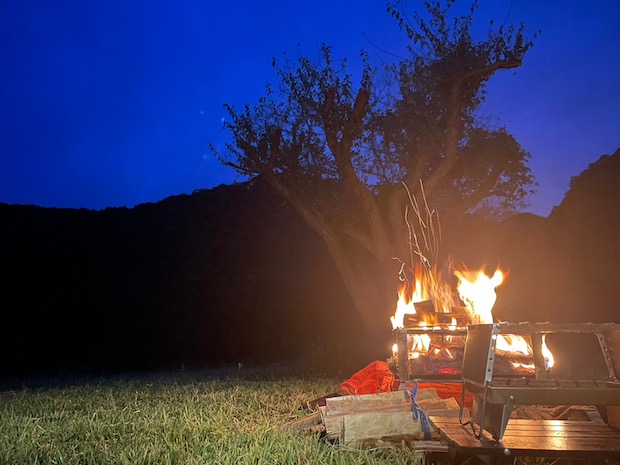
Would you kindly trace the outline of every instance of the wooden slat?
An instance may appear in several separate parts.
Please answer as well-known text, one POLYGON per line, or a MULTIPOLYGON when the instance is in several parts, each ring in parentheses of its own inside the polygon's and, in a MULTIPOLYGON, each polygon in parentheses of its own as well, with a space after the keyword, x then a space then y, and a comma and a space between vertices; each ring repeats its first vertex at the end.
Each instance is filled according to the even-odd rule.
MULTIPOLYGON (((600 435, 607 435, 614 436, 620 434, 604 425, 603 428, 598 427, 590 428, 586 426, 568 428, 546 427, 544 425, 532 424, 532 426, 522 425, 523 426, 510 425, 510 419, 505 435, 520 436, 528 435, 549 436, 555 436, 560 435, 579 437, 591 435, 595 436, 600 435)), ((460 429, 461 425, 457 423, 456 425, 444 425, 438 424, 448 430, 453 430, 460 429)), ((534 420, 532 421, 541 422, 545 420, 539 421, 534 420)), ((591 423, 585 421, 582 423, 591 423)))
MULTIPOLYGON (((572 431, 567 433, 538 431, 534 430, 528 431, 519 430, 515 431, 508 431, 504 436, 501 441, 505 441, 509 438, 516 438, 531 437, 535 436, 541 438, 549 438, 564 437, 577 440, 581 439, 605 437, 613 438, 618 436, 619 434, 608 431, 601 432, 599 431, 572 431)), ((448 428, 438 425, 438 427, 454 435, 471 434, 471 429, 464 432, 459 429, 448 427, 448 428)))
MULTIPOLYGON (((585 421, 564 421, 565 425, 546 424, 556 422, 553 420, 513 420, 511 419, 508 424, 505 435, 514 436, 549 436, 554 437, 559 435, 563 435, 569 437, 585 437, 589 436, 596 437, 604 436, 613 437, 620 436, 620 431, 612 428, 604 424, 597 424, 585 421)), ((471 430, 469 426, 465 427, 452 418, 447 417, 440 420, 433 416, 436 426, 455 433, 462 431, 468 434, 471 430)))
POLYGON ((584 455, 593 454, 600 457, 618 457, 620 453, 620 438, 603 438, 597 439, 593 438, 578 442, 571 439, 561 438, 541 440, 534 437, 502 440, 499 444, 489 440, 480 441, 471 434, 465 436, 445 437, 455 445, 458 450, 473 455, 491 455, 500 453, 505 449, 509 449, 512 455, 529 456, 551 456, 560 457, 584 455))
POLYGON ((403 435, 418 439, 423 439, 422 429, 419 420, 413 420, 411 412, 407 411, 394 411, 390 412, 364 412, 347 415, 343 419, 343 428, 344 436, 341 442, 345 445, 354 447, 364 440, 403 435))
POLYGON ((512 455, 524 456, 590 458, 611 458, 620 456, 620 430, 609 427, 608 425, 582 421, 539 420, 510 419, 505 434, 499 443, 493 440, 486 431, 481 440, 474 436, 469 425, 465 426, 461 425, 458 419, 430 416, 429 420, 451 447, 455 448, 459 453, 473 455, 500 455, 507 448, 512 455))

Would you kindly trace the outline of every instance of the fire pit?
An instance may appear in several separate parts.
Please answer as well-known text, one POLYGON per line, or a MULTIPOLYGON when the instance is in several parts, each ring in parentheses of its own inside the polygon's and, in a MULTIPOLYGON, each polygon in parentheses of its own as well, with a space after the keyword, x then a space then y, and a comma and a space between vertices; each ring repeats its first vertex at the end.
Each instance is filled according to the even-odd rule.
POLYGON ((398 354, 397 361, 399 378, 402 383, 415 380, 461 380, 461 368, 467 330, 465 324, 460 326, 443 324, 432 326, 412 326, 404 328, 396 328, 393 332, 395 336, 397 349, 393 353, 398 354))
MULTIPOLYGON (((404 286, 400 292, 395 313, 391 320, 396 341, 393 348, 393 363, 397 368, 400 381, 404 383, 414 380, 435 380, 439 381, 456 380, 460 382, 463 357, 468 324, 493 323, 492 309, 496 299, 495 288, 503 282, 504 275, 498 268, 490 278, 482 270, 474 271, 461 270, 453 272, 458 278, 458 299, 447 284, 433 270, 417 273, 414 285, 404 286)), ((508 365, 505 369, 512 375, 528 374, 534 368, 532 351, 522 339, 505 340, 504 349, 512 352, 512 360, 518 363, 508 365)))
POLYGON ((414 280, 401 270, 399 277, 402 283, 394 315, 390 318, 396 343, 392 347, 391 370, 397 371, 401 387, 408 387, 414 381, 439 386, 459 387, 459 418, 450 415, 428 416, 429 421, 447 443, 450 455, 458 464, 476 454, 501 461, 512 455, 565 458, 616 457, 620 447, 620 326, 614 323, 596 324, 513 323, 496 322, 492 312, 497 296, 494 289, 503 283, 506 274, 498 268, 491 276, 483 270, 453 269, 458 282, 455 292, 419 252, 422 263, 413 269, 414 280), (565 421, 559 416, 551 419, 541 413, 558 410, 561 414, 583 406, 589 412, 599 413, 604 422, 565 421), (600 353, 599 362, 594 361, 595 352, 600 353))
POLYGON ((470 325, 468 329, 462 367, 463 399, 467 391, 474 395, 474 405, 471 419, 465 422, 461 403, 460 420, 462 424, 470 424, 476 436, 480 438, 485 428, 497 441, 502 438, 512 412, 517 405, 592 405, 598 408, 604 420, 608 419, 608 406, 620 406, 620 384, 617 377, 620 372, 620 324, 599 324, 502 323, 495 324, 470 325), (596 336, 607 371, 605 379, 557 379, 549 375, 549 360, 543 349, 545 336, 553 333, 592 334, 596 336), (533 375, 514 377, 498 374, 496 369, 501 353, 497 342, 507 335, 525 337, 532 341, 534 365, 533 375))

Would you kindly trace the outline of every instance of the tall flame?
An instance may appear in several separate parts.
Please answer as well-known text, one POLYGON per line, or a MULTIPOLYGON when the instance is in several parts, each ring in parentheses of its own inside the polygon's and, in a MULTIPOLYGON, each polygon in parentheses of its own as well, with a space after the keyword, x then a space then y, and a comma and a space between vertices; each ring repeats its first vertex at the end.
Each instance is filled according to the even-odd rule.
POLYGON ((435 267, 429 269, 421 267, 414 270, 414 282, 410 284, 404 283, 398 293, 398 299, 395 314, 390 318, 393 329, 404 327, 404 316, 407 314, 416 314, 415 304, 427 300, 432 300, 440 312, 449 313, 450 309, 453 305, 453 298, 450 286, 441 279, 441 275, 435 267))
POLYGON ((397 307, 394 316, 390 317, 393 329, 404 327, 404 316, 407 314, 416 314, 414 302, 422 302, 421 286, 416 287, 412 295, 407 297, 407 286, 402 286, 398 293, 397 307))
POLYGON ((482 270, 476 271, 463 270, 465 271, 455 270, 455 274, 459 280, 457 287, 458 292, 461 299, 466 306, 473 317, 473 321, 477 323, 488 324, 493 323, 492 309, 497 299, 495 288, 504 282, 504 273, 498 268, 491 277, 487 276, 482 270))
MULTIPOLYGON (((499 268, 490 277, 482 270, 455 270, 454 274, 458 279, 457 290, 461 299, 468 311, 472 323, 490 324, 494 322, 492 311, 497 298, 495 289, 504 282, 505 275, 499 268)), ((395 314, 391 317, 391 321, 393 329, 404 327, 404 319, 406 314, 416 314, 415 303, 430 299, 444 312, 448 312, 453 305, 452 294, 448 285, 443 283, 435 269, 423 272, 416 272, 414 286, 405 285, 400 289, 395 314)), ((532 353, 530 344, 523 338, 519 336, 499 335, 496 346, 498 350, 509 352, 517 352, 527 355, 532 353)), ((430 337, 425 335, 414 335, 411 350, 416 354, 427 352, 430 344, 430 337)), ((431 321, 420 321, 420 326, 433 325, 431 321)))
MULTIPOLYGON (((457 287, 458 292, 461 299, 465 304, 472 316, 473 323, 490 324, 494 323, 492 310, 497 299, 496 288, 504 282, 504 273, 498 268, 491 277, 487 276, 482 270, 476 271, 460 271, 456 270, 455 273, 459 280, 457 287)), ((526 355, 530 355, 532 351, 531 345, 523 337, 515 335, 498 335, 496 342, 496 348, 501 351, 519 353, 526 355)))
MULTIPOLYGON (((410 285, 403 285, 398 293, 398 299, 395 314, 390 318, 393 329, 404 327, 404 315, 409 314, 416 314, 415 304, 427 300, 431 300, 439 307, 439 311, 448 313, 454 303, 448 283, 443 283, 437 271, 433 269, 425 272, 416 271, 414 284, 410 285)), ((483 270, 474 271, 468 270, 455 270, 454 274, 459 280, 457 287, 459 295, 472 317, 472 323, 494 323, 492 310, 497 298, 495 288, 504 282, 504 273, 498 268, 491 277, 487 276, 483 270)))

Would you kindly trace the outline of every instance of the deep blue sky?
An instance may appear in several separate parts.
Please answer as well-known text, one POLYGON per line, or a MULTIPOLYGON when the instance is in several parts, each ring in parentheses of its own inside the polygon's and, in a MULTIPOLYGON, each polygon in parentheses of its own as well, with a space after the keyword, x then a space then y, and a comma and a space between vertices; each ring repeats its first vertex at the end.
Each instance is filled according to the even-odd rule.
MULTIPOLYGON (((355 64, 363 47, 378 61, 395 59, 381 49, 403 57, 407 39, 386 11, 384 0, 211 1, 185 0, 168 1, 94 0, 19 0, 0 4, 0 99, 0 203, 96 209, 159 201, 166 197, 235 181, 235 173, 221 167, 208 150, 207 139, 220 146, 229 138, 222 128, 224 102, 241 108, 264 94, 265 83, 275 80, 272 59, 301 54, 315 58, 321 41, 332 45, 335 58, 348 57, 355 64)), ((510 23, 526 22, 528 32, 543 31, 518 71, 498 73, 489 85, 489 97, 483 109, 493 122, 503 124, 532 155, 531 167, 540 185, 529 211, 546 216, 562 199, 571 179, 602 155, 613 153, 620 145, 620 0, 480 0, 479 18, 484 26, 491 17, 510 23)))

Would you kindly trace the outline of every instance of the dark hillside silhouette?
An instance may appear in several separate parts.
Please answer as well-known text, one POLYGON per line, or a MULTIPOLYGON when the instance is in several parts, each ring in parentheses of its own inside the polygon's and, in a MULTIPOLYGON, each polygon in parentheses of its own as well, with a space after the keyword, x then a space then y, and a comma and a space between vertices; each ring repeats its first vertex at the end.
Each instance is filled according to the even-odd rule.
POLYGON ((563 258, 564 282, 568 284, 570 292, 564 293, 563 305, 571 310, 571 319, 579 318, 583 314, 603 315, 608 319, 620 320, 620 275, 619 271, 620 257, 620 148, 611 155, 604 155, 578 176, 572 178, 570 188, 561 204, 553 210, 549 218, 557 237, 558 254, 563 258))
MULTIPOLYGON (((1 283, 3 319, 0 342, 3 376, 53 375, 67 373, 106 373, 229 364, 265 364, 303 359, 308 365, 329 360, 347 373, 389 350, 385 347, 365 348, 351 301, 320 238, 259 179, 253 183, 218 187, 131 208, 112 208, 100 211, 45 208, 0 204, 0 253, 4 277, 1 283), (337 353, 345 346, 360 357, 356 358, 337 353)), ((600 159, 573 180, 564 201, 546 218, 521 213, 494 224, 474 215, 443 223, 442 257, 474 268, 485 265, 490 273, 498 265, 509 272, 505 283, 499 288, 495 316, 502 321, 619 322, 620 279, 617 270, 620 259, 620 151, 600 159)))
POLYGON ((28 373, 105 372, 228 363, 267 363, 290 360, 320 342, 334 338, 333 332, 354 330, 356 321, 350 318, 350 302, 319 238, 299 221, 297 215, 263 185, 257 181, 252 185, 234 185, 169 198, 159 203, 94 211, 0 205, 3 228, 0 238, 5 279, 1 286, 5 321, 2 340, 3 375, 28 373))
POLYGON ((487 270, 492 272, 497 265, 509 271, 506 281, 498 290, 498 300, 493 314, 501 320, 518 321, 592 322, 620 321, 618 306, 620 299, 620 275, 617 271, 620 259, 620 150, 609 156, 603 156, 580 175, 573 178, 569 189, 562 203, 554 209, 548 219, 529 214, 514 215, 499 223, 491 223, 474 216, 461 218, 455 224, 444 227, 444 250, 449 252, 454 261, 466 263, 472 266, 487 265, 487 270))
POLYGON ((552 252, 553 234, 547 219, 531 214, 517 214, 497 223, 487 221, 478 216, 466 216, 444 227, 444 251, 456 265, 465 265, 472 269, 486 268, 487 275, 493 273, 498 266, 507 273, 504 282, 497 290, 498 298, 493 311, 495 318, 504 321, 533 321, 554 320, 554 316, 547 300, 552 300, 547 286, 541 280, 541 276, 546 274, 541 267, 554 267, 549 263, 552 252))

